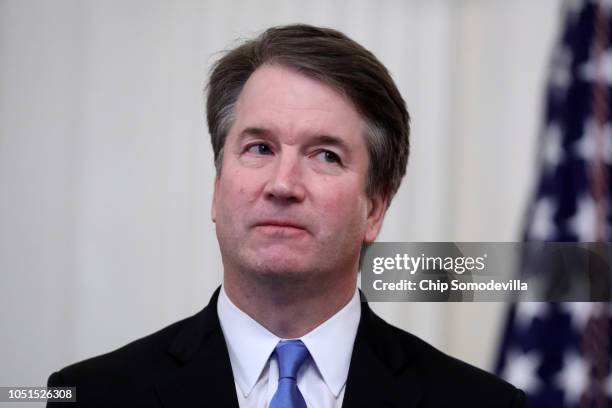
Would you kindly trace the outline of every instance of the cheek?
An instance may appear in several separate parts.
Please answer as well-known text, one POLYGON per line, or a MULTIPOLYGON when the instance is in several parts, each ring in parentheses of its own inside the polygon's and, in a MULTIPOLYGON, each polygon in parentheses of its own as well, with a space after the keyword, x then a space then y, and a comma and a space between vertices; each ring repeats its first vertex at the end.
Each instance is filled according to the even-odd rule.
POLYGON ((347 189, 346 186, 328 186, 324 193, 328 196, 322 207, 320 216, 333 224, 337 224, 345 227, 353 232, 366 229, 367 203, 364 192, 357 188, 347 189))
POLYGON ((251 172, 242 172, 235 170, 230 170, 222 176, 227 177, 222 181, 220 190, 221 195, 224 199, 222 204, 229 207, 236 207, 253 200, 253 196, 257 182, 257 181, 251 172))

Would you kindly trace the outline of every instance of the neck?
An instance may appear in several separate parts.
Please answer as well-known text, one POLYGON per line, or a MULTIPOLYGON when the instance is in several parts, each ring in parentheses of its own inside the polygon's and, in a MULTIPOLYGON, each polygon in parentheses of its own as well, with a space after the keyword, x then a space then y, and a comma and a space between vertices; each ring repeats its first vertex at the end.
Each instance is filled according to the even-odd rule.
POLYGON ((245 280, 243 275, 239 277, 226 270, 224 274, 224 288, 230 300, 240 309, 278 337, 287 339, 300 337, 311 331, 330 318, 347 304, 353 296, 356 288, 357 273, 352 274, 351 279, 333 284, 318 282, 314 285, 309 285, 302 282, 281 282, 277 280, 272 282, 254 282, 249 279, 245 280))

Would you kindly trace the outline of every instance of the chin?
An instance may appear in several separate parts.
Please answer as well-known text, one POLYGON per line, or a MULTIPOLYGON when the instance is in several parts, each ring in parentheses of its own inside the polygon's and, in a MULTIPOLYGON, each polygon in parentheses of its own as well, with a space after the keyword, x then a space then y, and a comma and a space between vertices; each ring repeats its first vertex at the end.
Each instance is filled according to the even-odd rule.
POLYGON ((262 282, 277 283, 303 282, 314 278, 317 274, 318 267, 302 261, 298 255, 292 256, 279 256, 261 255, 250 262, 246 262, 245 269, 251 272, 257 280, 259 278, 262 282))
POLYGON ((287 277, 298 277, 307 275, 313 271, 313 268, 310 268, 298 262, 294 259, 281 259, 275 258, 272 260, 262 260, 253 264, 252 265, 254 271, 262 276, 287 277))

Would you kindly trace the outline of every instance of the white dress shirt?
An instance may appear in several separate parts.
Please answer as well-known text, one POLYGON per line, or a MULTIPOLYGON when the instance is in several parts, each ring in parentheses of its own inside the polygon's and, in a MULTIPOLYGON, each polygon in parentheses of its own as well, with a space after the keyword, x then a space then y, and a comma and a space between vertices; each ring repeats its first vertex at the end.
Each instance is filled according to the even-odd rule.
MULTIPOLYGON (((357 289, 350 302, 329 319, 310 332, 300 338, 308 349, 310 356, 301 367, 297 376, 298 387, 304 398, 308 408, 341 408, 354 343, 361 312, 361 306, 357 289)), ((272 354, 277 344, 281 339, 269 331, 233 304, 222 287, 217 304, 218 315, 228 349, 240 408, 267 408, 277 388, 279 372, 276 357, 272 354)))

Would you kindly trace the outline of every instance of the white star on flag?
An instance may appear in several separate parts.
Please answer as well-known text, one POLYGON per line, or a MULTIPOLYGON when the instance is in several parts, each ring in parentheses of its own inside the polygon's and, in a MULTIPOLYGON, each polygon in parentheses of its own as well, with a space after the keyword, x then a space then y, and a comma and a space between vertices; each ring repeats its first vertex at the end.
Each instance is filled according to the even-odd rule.
POLYGON ((589 302, 571 302, 569 303, 563 303, 562 306, 563 310, 570 314, 571 323, 575 330, 581 332, 585 329, 588 322, 591 317, 599 316, 603 312, 601 304, 589 302))
POLYGON ((579 67, 578 71, 581 78, 586 81, 593 82, 600 80, 602 80, 610 86, 612 83, 612 52, 608 50, 602 53, 601 57, 597 58, 594 49, 590 50, 591 59, 579 67))
POLYGON ((552 199, 544 197, 536 202, 532 219, 533 220, 530 226, 529 235, 530 239, 535 240, 547 240, 552 239, 555 228, 553 217, 556 210, 556 207, 552 199))
POLYGON ((516 317, 516 323, 519 328, 524 329, 528 329, 531 324, 536 318, 540 318, 544 316, 547 312, 549 307, 546 303, 542 302, 522 302, 517 304, 516 317))
POLYGON ((596 227, 595 229, 596 221, 596 207, 594 201, 589 194, 582 194, 578 200, 578 207, 573 217, 567 221, 570 230, 577 235, 579 242, 591 242, 595 241, 596 227))
POLYGON ((533 393, 537 391, 541 386, 541 382, 537 375, 536 371, 541 361, 541 357, 534 351, 527 353, 521 353, 516 350, 509 351, 507 363, 501 375, 505 380, 526 392, 533 393))
POLYGON ((575 152, 579 157, 588 162, 595 160, 600 155, 604 162, 608 164, 612 164, 612 128, 608 122, 601 129, 597 124, 595 118, 589 118, 585 124, 583 137, 574 145, 575 152), (602 147, 597 146, 597 141, 600 136, 601 133, 603 145, 602 147))
POLYGON ((563 392, 564 394, 564 402, 569 406, 575 404, 579 401, 581 396, 586 389, 589 381, 589 368, 586 362, 578 355, 574 351, 567 353, 564 357, 564 362, 563 367, 556 379, 556 383, 563 392))

